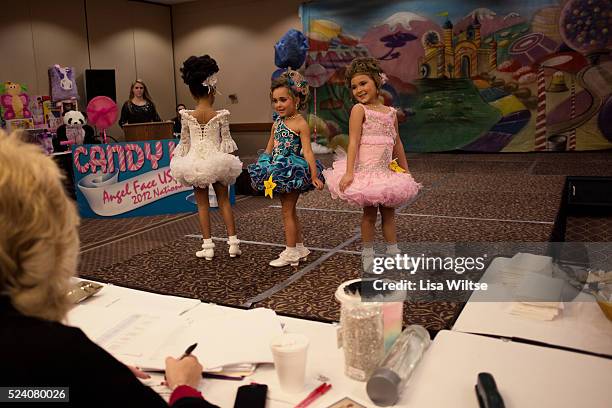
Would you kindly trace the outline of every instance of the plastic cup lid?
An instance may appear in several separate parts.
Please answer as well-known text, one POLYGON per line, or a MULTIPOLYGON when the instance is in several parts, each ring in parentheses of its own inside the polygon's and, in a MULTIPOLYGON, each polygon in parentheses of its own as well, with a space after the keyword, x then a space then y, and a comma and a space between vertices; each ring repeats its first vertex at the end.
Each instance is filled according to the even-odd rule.
POLYGON ((305 348, 309 345, 309 339, 305 335, 296 333, 285 333, 272 339, 270 346, 274 351, 279 352, 293 352, 301 350, 305 348))
MULTIPOLYGON (((374 281, 379 280, 385 280, 383 279, 363 279, 359 278, 344 282, 336 289, 335 296, 336 300, 342 303, 362 303, 362 298, 359 292, 360 287, 360 283, 373 284, 374 281)), ((368 304, 374 304, 382 302, 403 302, 406 298, 406 291, 396 290, 394 291, 388 291, 382 292, 371 300, 364 302, 368 304)))

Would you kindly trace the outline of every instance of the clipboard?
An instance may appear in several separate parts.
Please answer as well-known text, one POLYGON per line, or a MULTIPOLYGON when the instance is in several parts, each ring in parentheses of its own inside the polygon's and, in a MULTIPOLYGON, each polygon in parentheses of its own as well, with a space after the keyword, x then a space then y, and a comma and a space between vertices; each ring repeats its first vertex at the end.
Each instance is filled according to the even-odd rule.
POLYGON ((94 282, 86 281, 80 281, 73 285, 67 294, 68 298, 72 303, 77 304, 99 292, 102 289, 103 285, 94 282))

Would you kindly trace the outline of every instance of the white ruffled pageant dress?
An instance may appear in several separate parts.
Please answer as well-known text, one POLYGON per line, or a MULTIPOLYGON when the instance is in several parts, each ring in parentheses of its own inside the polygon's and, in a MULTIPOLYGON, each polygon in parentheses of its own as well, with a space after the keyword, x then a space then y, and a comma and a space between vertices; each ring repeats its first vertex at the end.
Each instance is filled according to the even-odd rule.
POLYGON ((233 184, 242 171, 242 163, 238 157, 228 153, 238 150, 236 144, 231 137, 229 129, 229 120, 230 112, 226 110, 221 110, 205 124, 200 124, 192 114, 193 110, 180 110, 182 127, 180 141, 174 152, 170 163, 171 175, 183 185, 204 188, 213 183, 219 182, 225 185, 233 184))

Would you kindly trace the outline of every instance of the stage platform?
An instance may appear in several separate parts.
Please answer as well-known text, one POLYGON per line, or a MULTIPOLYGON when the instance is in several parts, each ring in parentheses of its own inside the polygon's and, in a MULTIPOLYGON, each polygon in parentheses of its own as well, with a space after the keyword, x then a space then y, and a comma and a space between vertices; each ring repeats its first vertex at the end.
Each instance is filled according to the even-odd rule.
MULTIPOLYGON (((325 321, 339 320, 339 307, 333 295, 340 282, 360 276, 360 252, 359 227, 361 210, 331 198, 327 190, 304 194, 297 203, 306 246, 313 250, 307 261, 298 267, 273 268, 267 265, 285 247, 279 201, 257 196, 237 196, 235 215, 243 256, 232 259, 228 257, 224 226, 218 214, 212 214, 213 237, 217 238, 216 256, 212 262, 194 256, 201 243, 197 214, 186 214, 113 220, 83 219, 81 225, 81 257, 79 269, 81 277, 154 292, 199 298, 203 301, 244 308, 269 307, 282 314, 325 321)), ((501 154, 408 154, 409 166, 416 180, 425 186, 414 202, 398 210, 396 218, 399 242, 424 242, 542 242, 563 239, 559 219, 566 176, 612 176, 612 151, 597 152, 501 154)), ((414 302, 406 303, 404 324, 420 324, 433 331, 450 328, 463 306, 461 302, 414 302)), ((568 218, 565 238, 574 241, 609 241, 612 236, 612 221, 607 217, 568 218)), ((330 155, 319 156, 327 167, 333 159, 330 155)), ((241 157, 245 164, 254 161, 256 157, 241 157)), ((376 235, 381 242, 380 227, 376 235)))

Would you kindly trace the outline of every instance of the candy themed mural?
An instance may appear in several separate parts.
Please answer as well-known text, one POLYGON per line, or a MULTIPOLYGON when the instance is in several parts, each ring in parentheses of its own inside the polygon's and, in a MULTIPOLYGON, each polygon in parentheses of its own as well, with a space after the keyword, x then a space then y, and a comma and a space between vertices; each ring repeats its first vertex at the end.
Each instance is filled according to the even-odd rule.
POLYGON ((433 2, 425 1, 342 0, 309 2, 302 7, 303 24, 309 47, 304 70, 317 97, 311 100, 311 113, 315 112, 319 141, 333 148, 347 143, 348 118, 353 102, 344 81, 344 68, 354 57, 371 56, 379 60, 389 79, 383 86, 381 97, 385 105, 397 107, 401 138, 407 151, 425 152, 446 151, 505 152, 596 150, 612 148, 612 38, 609 31, 612 26, 612 2, 608 0, 523 0, 495 1, 469 0, 458 2, 447 0, 433 2))

